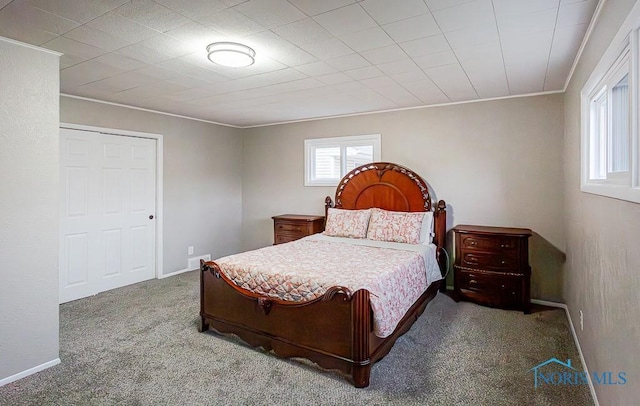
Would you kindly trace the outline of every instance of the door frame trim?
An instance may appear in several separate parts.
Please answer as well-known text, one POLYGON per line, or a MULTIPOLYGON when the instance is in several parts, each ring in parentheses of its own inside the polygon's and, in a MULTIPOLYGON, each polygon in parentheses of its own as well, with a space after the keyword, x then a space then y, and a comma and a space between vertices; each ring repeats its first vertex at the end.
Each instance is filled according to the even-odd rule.
POLYGON ((155 278, 160 279, 163 275, 163 180, 163 135, 159 134, 126 130, 68 123, 61 122, 59 126, 61 128, 76 130, 81 130, 98 133, 120 136, 125 136, 152 139, 156 141, 156 202, 155 200, 156 210, 155 216, 156 222, 156 233, 155 237, 156 241, 155 248, 156 251, 155 278))

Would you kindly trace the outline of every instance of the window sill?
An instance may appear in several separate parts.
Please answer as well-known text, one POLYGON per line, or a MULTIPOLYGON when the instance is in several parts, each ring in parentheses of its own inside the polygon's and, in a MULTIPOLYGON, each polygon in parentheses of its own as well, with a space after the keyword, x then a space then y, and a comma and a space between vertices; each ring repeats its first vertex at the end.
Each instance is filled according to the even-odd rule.
POLYGON ((581 187, 581 191, 587 193, 594 194, 602 196, 636 203, 640 203, 640 188, 632 187, 624 185, 606 184, 583 184, 581 187))

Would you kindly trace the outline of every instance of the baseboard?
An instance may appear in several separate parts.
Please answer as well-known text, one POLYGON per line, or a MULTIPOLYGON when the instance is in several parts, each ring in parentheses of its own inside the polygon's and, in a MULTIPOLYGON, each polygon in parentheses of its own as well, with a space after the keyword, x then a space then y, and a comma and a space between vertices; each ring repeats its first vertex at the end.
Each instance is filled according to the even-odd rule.
POLYGON ((187 267, 188 270, 195 270, 200 268, 200 260, 209 261, 211 260, 211 256, 210 254, 206 254, 206 255, 197 256, 197 257, 188 258, 187 267))
POLYGON ((555 307, 564 309, 569 322, 572 335, 580 357, 582 364, 587 375, 588 381, 588 385, 595 405, 599 406, 599 404, 596 393, 591 376, 589 373, 588 369, 574 326, 569 310, 566 304, 542 300, 535 299, 531 299, 531 303, 536 304, 552 307, 555 307))
POLYGON ((159 276, 158 279, 162 279, 184 273, 190 271, 190 269, 186 268, 181 270, 180 270, 166 274, 159 276))
POLYGON ((0 387, 8 384, 36 373, 54 366, 60 364, 61 361, 59 357, 55 359, 50 361, 29 369, 13 375, 6 378, 0 379, 0 387))

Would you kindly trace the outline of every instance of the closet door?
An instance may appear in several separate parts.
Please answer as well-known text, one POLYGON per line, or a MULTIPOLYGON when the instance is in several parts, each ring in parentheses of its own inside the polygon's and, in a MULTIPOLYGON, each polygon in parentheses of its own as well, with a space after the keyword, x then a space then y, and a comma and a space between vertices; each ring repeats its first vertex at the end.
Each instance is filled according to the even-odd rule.
POLYGON ((114 135, 82 130, 60 129, 60 303, 96 294, 100 292, 150 279, 155 277, 156 240, 155 223, 156 177, 156 140, 114 135))

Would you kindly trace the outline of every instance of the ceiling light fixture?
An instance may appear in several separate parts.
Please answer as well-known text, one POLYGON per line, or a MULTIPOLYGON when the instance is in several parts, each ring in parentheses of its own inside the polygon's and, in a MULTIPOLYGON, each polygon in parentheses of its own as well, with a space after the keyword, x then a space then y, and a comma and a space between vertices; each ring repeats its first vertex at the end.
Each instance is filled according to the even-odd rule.
POLYGON ((210 61, 216 64, 229 67, 245 67, 254 64, 256 52, 251 48, 242 44, 231 42, 217 42, 207 45, 208 58, 210 61))

